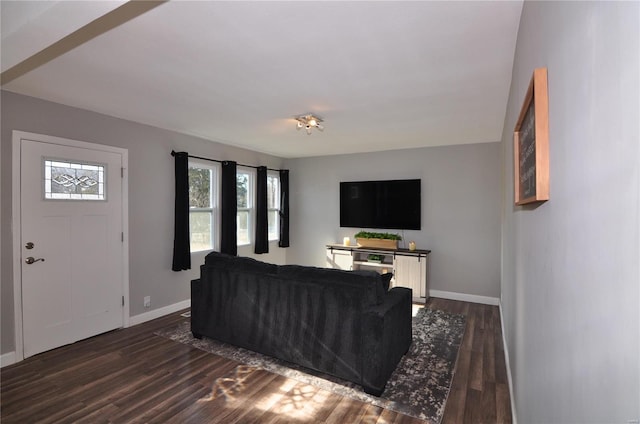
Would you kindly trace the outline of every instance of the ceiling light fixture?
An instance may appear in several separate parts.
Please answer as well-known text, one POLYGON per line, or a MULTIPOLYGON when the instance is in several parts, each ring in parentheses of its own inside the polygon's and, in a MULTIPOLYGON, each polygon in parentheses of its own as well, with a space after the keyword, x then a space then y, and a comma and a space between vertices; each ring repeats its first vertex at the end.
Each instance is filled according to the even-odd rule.
POLYGON ((315 115, 311 114, 305 114, 303 115, 294 116, 294 118, 297 122, 296 129, 299 130, 304 127, 305 127, 308 135, 310 135, 312 131, 312 128, 316 128, 321 131, 325 130, 322 124, 323 119, 315 115))

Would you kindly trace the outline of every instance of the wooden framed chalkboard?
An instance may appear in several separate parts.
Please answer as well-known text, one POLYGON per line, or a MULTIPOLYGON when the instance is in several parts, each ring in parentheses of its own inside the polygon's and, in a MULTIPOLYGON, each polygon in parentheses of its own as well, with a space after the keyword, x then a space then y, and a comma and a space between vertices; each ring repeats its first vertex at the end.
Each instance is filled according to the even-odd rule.
POLYGON ((514 129, 514 179, 515 205, 522 205, 537 202, 543 202, 549 200, 549 164, 548 131, 548 107, 547 68, 536 68, 534 72, 525 97, 520 114, 514 129))

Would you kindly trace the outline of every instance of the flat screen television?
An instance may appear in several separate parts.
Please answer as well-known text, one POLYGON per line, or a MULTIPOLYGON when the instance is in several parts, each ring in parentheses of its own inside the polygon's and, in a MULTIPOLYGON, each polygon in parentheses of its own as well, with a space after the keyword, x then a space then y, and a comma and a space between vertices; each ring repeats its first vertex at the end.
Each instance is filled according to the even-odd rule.
POLYGON ((411 180, 361 181, 340 183, 340 227, 365 228, 421 230, 421 180, 416 178, 411 180))

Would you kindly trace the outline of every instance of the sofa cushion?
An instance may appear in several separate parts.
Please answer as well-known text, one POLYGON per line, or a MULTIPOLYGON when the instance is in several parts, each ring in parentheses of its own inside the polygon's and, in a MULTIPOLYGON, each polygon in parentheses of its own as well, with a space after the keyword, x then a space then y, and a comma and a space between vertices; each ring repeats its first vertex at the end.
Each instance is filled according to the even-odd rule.
POLYGON ((355 270, 350 272, 365 276, 376 282, 375 283, 376 294, 378 301, 378 305, 382 302, 386 293, 389 289, 390 279, 385 283, 385 278, 380 274, 374 271, 366 270, 355 270))
POLYGON ((210 265, 225 269, 245 271, 255 273, 276 274, 278 266, 276 265, 259 261, 252 258, 244 257, 238 257, 218 252, 210 252, 205 258, 205 266, 210 265))
POLYGON ((373 271, 348 271, 336 269, 294 265, 284 265, 278 267, 278 276, 289 279, 311 282, 317 282, 330 285, 339 284, 346 284, 359 287, 363 290, 363 299, 366 305, 376 305, 381 304, 384 300, 384 292, 379 274, 373 271))

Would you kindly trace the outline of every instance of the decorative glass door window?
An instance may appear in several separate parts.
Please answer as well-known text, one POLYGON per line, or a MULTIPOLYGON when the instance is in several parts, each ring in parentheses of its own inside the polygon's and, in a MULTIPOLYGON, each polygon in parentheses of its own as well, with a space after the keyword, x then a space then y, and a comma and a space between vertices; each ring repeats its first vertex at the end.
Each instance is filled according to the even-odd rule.
POLYGON ((105 193, 105 174, 106 170, 104 165, 44 159, 44 195, 45 199, 78 200, 106 200, 105 193))

